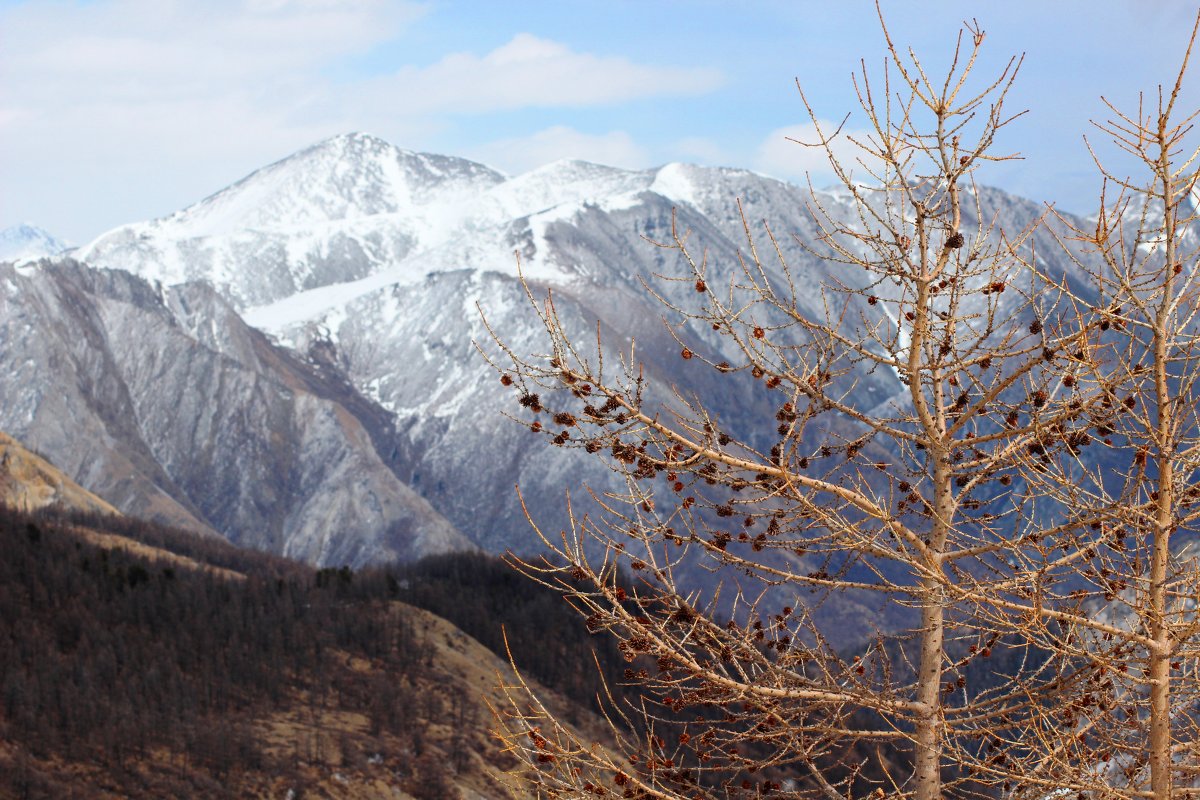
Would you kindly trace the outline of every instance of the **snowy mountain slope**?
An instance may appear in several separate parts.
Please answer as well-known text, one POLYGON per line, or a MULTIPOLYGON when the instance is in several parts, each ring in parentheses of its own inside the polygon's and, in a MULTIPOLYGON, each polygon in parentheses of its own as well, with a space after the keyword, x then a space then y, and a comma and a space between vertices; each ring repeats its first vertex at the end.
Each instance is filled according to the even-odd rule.
MULTIPOLYGON (((404 460, 416 471, 410 483, 479 543, 493 550, 530 547, 530 533, 512 486, 518 482, 529 505, 546 515, 541 520, 554 529, 562 525, 563 476, 571 476, 571 490, 578 495, 585 483, 599 490, 619 490, 616 477, 580 452, 546 448, 544 441, 502 417, 516 408, 472 345, 473 340, 495 355, 479 310, 517 353, 545 350, 544 334, 511 270, 432 270, 424 279, 377 288, 306 320, 275 329, 276 334, 305 353, 318 346, 336 351, 356 386, 394 412, 408 449, 404 460), (486 529, 474 524, 485 513, 486 529)), ((688 385, 716 397, 713 411, 725 418, 770 417, 772 400, 748 379, 722 379, 678 359, 679 348, 661 323, 662 308, 644 293, 638 277, 664 268, 663 251, 641 240, 641 234, 660 236, 669 231, 674 201, 643 190, 633 203, 610 212, 584 205, 528 235, 522 252, 527 260, 556 267, 563 278, 535 281, 535 289, 554 287, 558 313, 587 340, 600 319, 608 347, 623 351, 636 338, 653 392, 665 400, 672 385, 688 385)), ((727 265, 736 264, 737 240, 691 208, 678 207, 678 222, 694 229, 709 246, 716 281, 732 276, 727 265)), ((716 360, 734 357, 729 343, 706 329, 691 328, 684 335, 707 343, 716 360)), ((862 376, 861 391, 878 393, 880 403, 897 390, 888 376, 862 376)), ((678 288, 680 302, 696 294, 690 284, 678 288)), ((252 309, 248 320, 263 319, 252 309)))
POLYGON ((765 188, 753 194, 776 199, 796 188, 740 170, 714 170, 673 163, 659 170, 629 171, 578 161, 563 160, 507 180, 497 171, 463 159, 405 151, 365 134, 350 134, 329 139, 262 169, 190 207, 160 219, 119 227, 80 249, 76 256, 89 263, 128 270, 166 286, 192 280, 208 280, 239 310, 271 306, 274 312, 258 316, 282 325, 312 316, 314 303, 340 303, 381 286, 418 280, 428 272, 480 267, 513 273, 513 250, 527 250, 526 274, 553 280, 568 277, 570 265, 545 263, 531 243, 544 238, 545 228, 594 207, 609 213, 637 205, 639 196, 651 191, 678 204, 694 204, 707 215, 717 208, 727 219, 750 182, 765 188))
POLYGON ((29 224, 23 224, 0 230, 0 261, 22 261, 57 255, 68 249, 69 245, 43 229, 29 224))
MULTIPOLYGON (((708 169, 675 164, 657 170, 628 171, 576 161, 560 161, 499 184, 476 198, 453 235, 430 240, 430 244, 364 278, 310 290, 244 310, 247 321, 266 330, 281 333, 291 326, 329 316, 339 319, 341 310, 358 298, 395 285, 419 283, 426 275, 465 269, 485 270, 516 277, 518 262, 526 278, 564 285, 578 281, 607 283, 618 273, 629 287, 637 287, 642 268, 655 249, 641 237, 663 241, 670 239, 670 211, 677 206, 688 211, 680 228, 696 226, 716 235, 731 253, 744 245, 735 199, 749 187, 756 188, 753 208, 804 209, 797 188, 746 171, 708 169), (603 226, 605 241, 582 247, 570 243, 594 225, 603 226), (721 208, 719 234, 703 207, 721 208), (651 212, 630 213, 653 205, 651 212)), ((813 233, 809 217, 788 212, 783 219, 813 233)), ((792 256, 804 255, 791 247, 792 256)))
POLYGON ((333 376, 300 362, 245 325, 209 287, 190 284, 161 291, 124 272, 95 270, 65 258, 30 270, 0 267, 0 427, 46 454, 76 481, 127 513, 222 535, 236 542, 320 564, 363 564, 470 546, 448 522, 398 478, 380 454, 392 436, 389 419, 333 376))

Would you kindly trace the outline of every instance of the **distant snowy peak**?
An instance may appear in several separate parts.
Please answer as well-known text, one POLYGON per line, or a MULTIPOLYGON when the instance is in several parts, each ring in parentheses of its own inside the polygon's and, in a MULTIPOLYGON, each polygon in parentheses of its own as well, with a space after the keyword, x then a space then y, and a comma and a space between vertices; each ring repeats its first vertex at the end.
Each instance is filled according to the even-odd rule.
POLYGON ((584 161, 564 159, 550 163, 515 177, 491 190, 481 204, 479 215, 515 219, 549 211, 555 208, 601 202, 607 198, 633 192, 645 191, 651 183, 651 173, 643 171, 630 171, 584 161))
POLYGON ((393 264, 457 227, 470 202, 506 178, 500 173, 470 160, 403 150, 377 138, 356 132, 326 140, 259 170, 194 205, 160 219, 123 226, 105 234, 79 251, 79 258, 95 264, 127 270, 167 285, 196 280, 207 280, 241 309, 304 291, 363 278, 385 264, 393 264))
POLYGON ((221 235, 243 230, 292 230, 312 225, 378 215, 412 212, 481 191, 504 180, 504 176, 488 167, 464 159, 402 150, 378 138, 355 132, 326 140, 266 167, 210 197, 163 220, 163 226, 186 228, 191 235, 221 235))
POLYGON ((26 223, 0 230, 0 261, 20 261, 55 256, 68 249, 69 245, 41 228, 26 223))
POLYGON ((479 230, 491 226, 507 225, 526 218, 535 228, 549 222, 571 219, 589 208, 607 212, 624 211, 644 204, 648 193, 662 196, 673 205, 690 206, 706 215, 736 209, 736 198, 747 195, 776 197, 780 194, 800 192, 796 187, 746 170, 708 167, 681 163, 671 163, 657 169, 629 170, 577 160, 563 159, 537 168, 494 186, 472 203, 468 215, 472 229, 479 230))
POLYGON ((674 162, 665 165, 656 171, 651 190, 666 197, 701 208, 716 199, 723 199, 731 192, 741 195, 760 187, 768 186, 776 189, 784 188, 795 192, 796 187, 781 181, 744 169, 724 167, 711 167, 685 163, 674 162))
POLYGON ((258 170, 217 193, 166 217, 126 228, 140 228, 140 232, 182 238, 234 235, 243 231, 275 231, 298 232, 306 228, 379 215, 410 213, 431 205, 444 205, 457 197, 479 192, 505 180, 503 175, 483 165, 464 159, 404 150, 375 137, 354 132, 326 140, 258 170))

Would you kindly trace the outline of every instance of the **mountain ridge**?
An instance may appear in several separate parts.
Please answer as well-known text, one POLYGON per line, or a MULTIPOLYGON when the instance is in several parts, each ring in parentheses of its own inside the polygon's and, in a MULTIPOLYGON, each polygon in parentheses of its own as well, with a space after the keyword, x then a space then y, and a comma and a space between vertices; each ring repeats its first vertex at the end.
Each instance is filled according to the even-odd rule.
MULTIPOLYGON (((313 294, 358 280, 368 281, 387 267, 386 283, 418 280, 431 269, 445 271, 486 260, 486 268, 512 274, 516 270, 510 254, 530 238, 539 238, 547 225, 571 217, 597 201, 607 212, 633 207, 642 192, 655 192, 674 201, 712 207, 737 191, 697 188, 697 175, 739 185, 749 181, 788 185, 748 171, 673 163, 649 170, 630 170, 565 158, 512 177, 468 159, 405 150, 366 134, 350 133, 326 139, 271 164, 185 208, 157 219, 124 225, 100 235, 75 253, 81 261, 128 270, 165 284, 207 279, 240 311, 267 306, 305 292, 313 294), (228 264, 254 260, 257 274, 249 281, 228 264)), ((541 265, 536 258, 524 265, 528 275, 562 280, 562 268, 541 265)))

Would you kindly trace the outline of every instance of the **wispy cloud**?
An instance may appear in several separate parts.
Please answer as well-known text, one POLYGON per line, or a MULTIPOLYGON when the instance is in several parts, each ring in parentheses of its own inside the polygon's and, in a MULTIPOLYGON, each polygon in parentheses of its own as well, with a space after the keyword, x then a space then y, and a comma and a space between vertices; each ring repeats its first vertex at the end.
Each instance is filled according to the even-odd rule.
POLYGON ((200 4, 165 0, 101 0, 92 3, 54 2, 25 3, 0 10, 0 147, 4 184, 23 188, 0 196, 0 217, 36 219, 77 240, 99 232, 94 228, 169 211, 290 150, 345 127, 343 121, 302 114, 324 89, 320 71, 336 61, 394 38, 423 13, 420 5, 379 0, 214 0, 200 4), (56 218, 92 219, 90 229, 58 229, 56 218))
POLYGON ((255 92, 312 79, 312 71, 336 58, 361 51, 393 38, 422 13, 421 7, 411 3, 374 0, 298 0, 188 3, 157 0, 109 0, 87 4, 51 2, 23 4, 4 13, 6 72, 20 74, 21 82, 5 81, 4 100, 55 106, 81 99, 91 102, 145 102, 168 97, 173 99, 255 92))
POLYGON ((720 70, 638 64, 622 57, 575 52, 563 44, 522 32, 505 44, 481 56, 470 53, 455 53, 427 67, 407 67, 375 82, 374 91, 392 102, 401 113, 437 112, 455 114, 473 114, 537 107, 579 107, 605 105, 656 96, 701 94, 718 88, 725 81, 720 70))

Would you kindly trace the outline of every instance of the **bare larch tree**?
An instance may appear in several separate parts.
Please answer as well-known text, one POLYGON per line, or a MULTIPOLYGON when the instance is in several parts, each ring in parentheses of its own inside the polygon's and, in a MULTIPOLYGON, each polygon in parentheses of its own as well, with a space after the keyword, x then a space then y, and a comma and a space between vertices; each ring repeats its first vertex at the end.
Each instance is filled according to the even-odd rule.
MULTIPOLYGON (((1071 286, 1040 279, 1031 245, 1033 229, 1000 230, 975 175, 990 163, 1012 157, 993 153, 995 136, 1016 117, 1004 108, 1020 59, 980 86, 970 78, 985 35, 971 24, 961 33, 945 78, 932 81, 917 58, 890 41, 882 73, 854 76, 866 133, 856 136, 824 126, 800 90, 808 115, 840 185, 836 194, 811 191, 809 208, 820 235, 802 244, 826 275, 819 288, 789 264, 770 226, 745 223, 746 247, 738 265, 712 265, 678 228, 665 243, 677 270, 647 279, 646 290, 661 299, 685 366, 705 378, 668 391, 648 377, 633 352, 613 355, 600 340, 564 328, 552 295, 526 287, 550 346, 543 356, 516 353, 497 331, 491 358, 504 385, 517 392, 529 425, 559 447, 584 448, 625 476, 627 490, 585 497, 561 535, 538 530, 550 558, 518 562, 527 574, 562 591, 593 629, 618 637, 645 699, 611 706, 615 747, 586 742, 547 713, 527 686, 514 687, 501 732, 529 765, 540 797, 844 797, 866 793, 926 800, 988 792, 1016 780, 1024 746, 1012 732, 1029 726, 1058 694, 1082 680, 1087 668, 993 625, 1030 617, 1029 571, 1077 567, 1083 546, 1047 554, 1046 541, 1080 527, 1057 522, 1072 493, 1030 494, 1033 466, 1079 460, 1089 425, 1116 412, 1104 404, 1104 377, 1089 369, 1102 332, 1086 324, 1071 286), (859 624, 823 613, 822 602, 848 595, 907 610, 903 627, 884 635, 865 626, 859 647, 834 647, 829 627, 859 624), (715 379, 772 399, 772 414, 750 426, 714 415, 703 394, 715 379), (886 378, 894 390, 885 403, 862 386, 886 378), (838 155, 847 136, 859 152, 852 164, 838 155), (708 592, 695 581, 698 565, 711 571, 708 592)), ((1087 610, 1071 605, 1046 615, 1066 627, 1087 610)))

